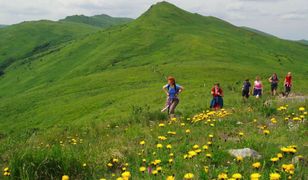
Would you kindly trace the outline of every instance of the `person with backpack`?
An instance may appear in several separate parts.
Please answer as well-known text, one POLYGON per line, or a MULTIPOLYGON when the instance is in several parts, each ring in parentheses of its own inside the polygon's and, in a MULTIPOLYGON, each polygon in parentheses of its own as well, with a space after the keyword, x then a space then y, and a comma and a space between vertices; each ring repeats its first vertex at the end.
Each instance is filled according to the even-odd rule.
POLYGON ((254 88, 253 88, 254 90, 253 95, 257 98, 261 97, 263 93, 263 86, 262 81, 261 81, 259 76, 257 76, 255 81, 254 82, 254 88))
POLYGON ((285 78, 284 82, 285 90, 285 94, 284 92, 285 97, 288 97, 289 93, 290 95, 292 84, 292 79, 291 72, 288 72, 287 76, 285 78))
POLYGON ((213 88, 211 89, 211 93, 213 97, 213 99, 212 99, 210 104, 210 108, 213 109, 217 110, 218 109, 223 108, 223 95, 224 97, 223 91, 220 87, 220 84, 219 83, 215 83, 213 88))
POLYGON ((279 81, 278 77, 276 73, 275 73, 268 79, 271 84, 271 92, 272 96, 275 96, 277 91, 279 81))
POLYGON ((249 79, 246 79, 243 84, 242 89, 242 96, 244 100, 244 101, 248 99, 250 95, 250 91, 251 83, 250 84, 249 79))
POLYGON ((170 118, 176 117, 175 116, 175 109, 177 106, 179 102, 179 100, 178 96, 184 89, 183 87, 177 84, 176 83, 175 78, 171 76, 170 75, 167 79, 168 83, 167 84, 163 86, 163 90, 166 94, 167 96, 167 100, 165 106, 161 111, 162 112, 168 110, 168 114, 170 118))

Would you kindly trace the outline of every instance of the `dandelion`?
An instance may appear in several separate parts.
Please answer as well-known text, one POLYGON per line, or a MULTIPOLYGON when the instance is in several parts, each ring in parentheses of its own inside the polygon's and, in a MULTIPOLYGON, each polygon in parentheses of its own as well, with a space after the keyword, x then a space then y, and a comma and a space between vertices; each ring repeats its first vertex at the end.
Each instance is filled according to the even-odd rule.
POLYGON ((164 136, 158 136, 158 139, 164 141, 168 139, 164 136))
POLYGON ((116 158, 113 158, 112 161, 114 163, 118 163, 120 161, 116 158))
POLYGON ((209 172, 209 167, 208 166, 204 166, 204 170, 206 174, 207 173, 209 172))
POLYGON ((218 176, 218 180, 227 180, 228 179, 228 175, 225 173, 220 173, 218 176))
POLYGON ((153 175, 157 175, 158 173, 158 171, 157 170, 153 170, 152 173, 153 175))
POLYGON ((207 158, 212 158, 212 154, 208 153, 206 155, 207 158))
POLYGON ((277 122, 276 118, 272 118, 271 121, 271 122, 275 124, 276 122, 277 124, 277 122))
POLYGON ((85 167, 88 165, 85 163, 84 162, 82 166, 85 167))
POLYGON ((240 173, 236 173, 232 175, 232 178, 236 179, 237 180, 238 180, 242 178, 242 175, 240 173))
POLYGON ((239 136, 242 136, 240 137, 244 136, 244 133, 243 132, 239 132, 239 136))
POLYGON ((159 123, 159 127, 165 127, 165 124, 163 123, 159 123))
POLYGON ((207 144, 206 146, 205 144, 202 148, 205 150, 209 149, 208 148, 207 144))
POLYGON ((237 162, 242 162, 243 161, 243 157, 241 156, 237 156, 236 159, 237 162))
POLYGON ((215 136, 211 134, 208 135, 209 138, 213 138, 215 136))
POLYGON ((173 163, 173 159, 171 157, 168 161, 169 164, 172 164, 173 163))
POLYGON ((207 143, 208 146, 211 146, 212 144, 211 140, 210 142, 209 140, 207 143))
POLYGON ((198 149, 199 148, 199 144, 198 146, 197 144, 193 146, 193 149, 198 149))
POLYGON ((156 147, 159 148, 163 148, 163 145, 161 144, 157 144, 156 147))
POLYGON ((265 129, 264 131, 263 129, 263 134, 267 135, 270 134, 270 131, 265 129))
POLYGON ((162 167, 159 166, 155 169, 159 172, 163 171, 162 170, 162 167))
POLYGON ((176 135, 176 132, 174 131, 168 131, 167 134, 172 135, 176 135))
POLYGON ((278 161, 280 159, 277 157, 273 157, 275 158, 271 158, 270 161, 274 163, 278 161))
POLYGON ((187 134, 191 133, 190 129, 186 129, 185 133, 187 134))
POLYGON ((172 145, 171 144, 167 144, 169 145, 166 145, 167 150, 168 149, 172 149, 172 145))
POLYGON ((145 143, 145 141, 143 140, 142 141, 141 140, 139 144, 141 145, 144 145, 145 143))
POLYGON ((282 153, 278 153, 277 156, 279 159, 282 159, 283 155, 282 153))
POLYGON ((305 109, 304 107, 300 107, 299 110, 300 111, 302 112, 306 110, 305 109))
POLYGON ((279 180, 281 176, 279 175, 281 174, 275 173, 271 173, 270 176, 270 180, 279 180))
POLYGON ((146 159, 142 159, 142 162, 145 163, 146 163, 147 160, 146 159))
POLYGON ((173 176, 167 176, 166 180, 175 180, 175 177, 173 176))
POLYGON ((63 175, 62 178, 62 180, 69 180, 69 176, 67 175, 63 175))
POLYGON ((185 123, 181 123, 181 126, 185 126, 185 123))
POLYGON ((139 168, 139 171, 143 173, 146 171, 146 167, 143 166, 139 168))
POLYGON ((122 178, 127 179, 129 179, 131 177, 131 173, 128 171, 126 171, 121 174, 122 178))
POLYGON ((113 164, 109 162, 107 165, 109 168, 113 167, 113 164))
POLYGON ((251 180, 260 180, 258 179, 262 176, 258 173, 252 173, 250 177, 251 180))
POLYGON ((191 173, 187 173, 184 175, 184 179, 186 180, 190 180, 194 178, 194 175, 191 173))
POLYGON ((283 164, 282 166, 282 170, 290 174, 294 174, 294 170, 295 168, 293 164, 283 164))
POLYGON ((260 162, 256 162, 252 164, 252 166, 253 168, 258 169, 261 167, 261 163, 260 162))
POLYGON ((170 153, 169 155, 170 157, 174 157, 174 153, 170 153))

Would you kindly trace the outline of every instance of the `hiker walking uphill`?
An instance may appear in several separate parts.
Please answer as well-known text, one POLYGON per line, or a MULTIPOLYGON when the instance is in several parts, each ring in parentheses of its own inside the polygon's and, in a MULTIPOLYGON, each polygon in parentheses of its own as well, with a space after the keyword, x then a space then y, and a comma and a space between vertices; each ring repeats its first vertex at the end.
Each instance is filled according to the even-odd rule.
POLYGON ((275 73, 268 79, 271 84, 271 92, 272 96, 275 96, 277 91, 279 81, 278 77, 276 73, 275 73))
POLYGON ((263 93, 263 86, 262 81, 261 81, 259 76, 257 76, 255 81, 254 82, 254 91, 253 95, 257 98, 261 97, 263 93))
POLYGON ((212 87, 211 94, 213 95, 213 99, 212 99, 210 104, 210 108, 213 109, 217 110, 218 109, 223 108, 223 95, 224 97, 223 91, 220 87, 220 84, 219 83, 215 83, 213 89, 212 87))
POLYGON ((284 81, 285 91, 284 96, 287 97, 288 97, 291 91, 292 83, 292 79, 291 72, 288 72, 287 76, 286 76, 284 81))
POLYGON ((161 111, 163 112, 167 110, 168 110, 169 117, 171 118, 175 117, 174 112, 175 114, 175 109, 177 106, 179 102, 179 100, 178 96, 184 89, 183 87, 177 84, 176 83, 175 78, 170 76, 167 80, 168 80, 168 85, 167 83, 164 87, 163 85, 163 90, 166 94, 167 96, 167 100, 165 106, 161 111))
POLYGON ((250 84, 249 79, 246 79, 243 84, 242 91, 242 96, 244 100, 248 99, 250 95, 251 82, 250 84))

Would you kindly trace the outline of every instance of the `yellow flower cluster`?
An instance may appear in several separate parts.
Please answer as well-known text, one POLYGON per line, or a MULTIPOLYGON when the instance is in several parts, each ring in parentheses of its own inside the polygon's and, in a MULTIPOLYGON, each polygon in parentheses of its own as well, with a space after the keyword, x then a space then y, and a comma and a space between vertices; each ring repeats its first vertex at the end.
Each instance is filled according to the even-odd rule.
POLYGON ((211 122, 212 119, 221 118, 222 118, 231 114, 231 113, 228 112, 224 109, 222 109, 218 111, 206 111, 202 113, 195 115, 191 120, 192 123, 195 123, 200 121, 204 121, 211 122))
POLYGON ((10 176, 11 175, 10 171, 8 167, 7 167, 3 169, 3 175, 6 176, 10 176))

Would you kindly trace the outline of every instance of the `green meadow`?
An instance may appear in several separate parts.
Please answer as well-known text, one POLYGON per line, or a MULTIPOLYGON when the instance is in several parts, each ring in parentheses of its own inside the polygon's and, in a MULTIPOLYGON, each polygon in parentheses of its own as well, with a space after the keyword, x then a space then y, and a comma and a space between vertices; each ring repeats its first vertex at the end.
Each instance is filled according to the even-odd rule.
POLYGON ((307 163, 307 111, 308 46, 299 42, 284 40, 253 30, 236 26, 215 17, 207 17, 185 11, 165 1, 154 5, 137 19, 122 21, 108 19, 106 28, 104 19, 84 20, 84 16, 74 16, 73 20, 25 22, 0 29, 0 168, 8 167, 9 176, 0 176, 0 179, 60 179, 64 174, 73 179, 115 179, 130 171, 131 179, 165 179, 173 174, 176 179, 182 179, 186 173, 192 173, 195 179, 216 179, 224 172, 230 177, 236 173, 240 173, 244 179, 249 179, 252 173, 259 173, 262 179, 269 179, 271 173, 278 173, 282 179, 304 179, 308 178, 307 163), (180 96, 180 103, 176 110, 177 119, 169 123, 166 113, 159 112, 165 103, 165 94, 161 91, 168 75, 173 75, 185 89, 180 96), (207 111, 211 99, 210 90, 215 82, 220 82, 225 94, 224 102, 226 112, 231 113, 223 117, 219 115, 206 118, 198 122, 192 122, 192 116, 207 111), (283 78, 290 70, 293 75, 293 96, 301 97, 284 99, 270 96, 270 85, 267 80, 275 71, 280 79, 279 94, 283 91, 283 78), (257 75, 261 77, 265 87, 265 95, 260 99, 251 98, 245 103, 241 100, 241 90, 244 79, 250 78, 252 82, 257 75), (245 158, 240 161, 228 154, 228 149, 245 148, 253 148, 262 155, 260 159, 245 158), (295 167, 293 175, 281 169, 282 164, 292 164, 292 157, 301 157, 300 161, 293 163, 295 167), (195 145, 199 145, 202 152, 195 157, 184 160, 184 156, 195 145), (279 148, 296 145, 296 153, 284 153, 279 148), (276 157, 277 153, 282 153, 283 157, 277 162, 271 162, 271 158, 276 157), (252 164, 257 161, 261 163, 260 169, 253 169, 252 164), (201 147, 211 141, 212 145, 206 150, 201 147), (168 140, 160 141, 156 136, 166 136, 168 140), (158 167, 163 169, 156 174, 151 173, 158 167), (155 160, 162 160, 158 165, 151 164, 155 160), (276 110, 281 106, 287 106, 286 110, 276 110), (271 133, 264 135, 264 126, 271 133), (146 167, 146 172, 140 172, 140 167, 146 167), (162 144, 164 148, 157 148, 157 144, 162 144), (168 163, 169 159, 173 159, 173 164, 168 163), (166 127, 158 127, 161 122, 166 127), (140 145, 140 141, 145 141, 145 145, 140 145), (172 149, 165 148, 169 143, 172 149), (205 156, 211 153, 211 159, 205 156), (278 121, 273 123, 272 117, 278 121), (172 135, 168 131, 177 133, 172 135), (297 117, 301 120, 292 120, 297 117), (188 128, 191 132, 185 133, 188 128))

